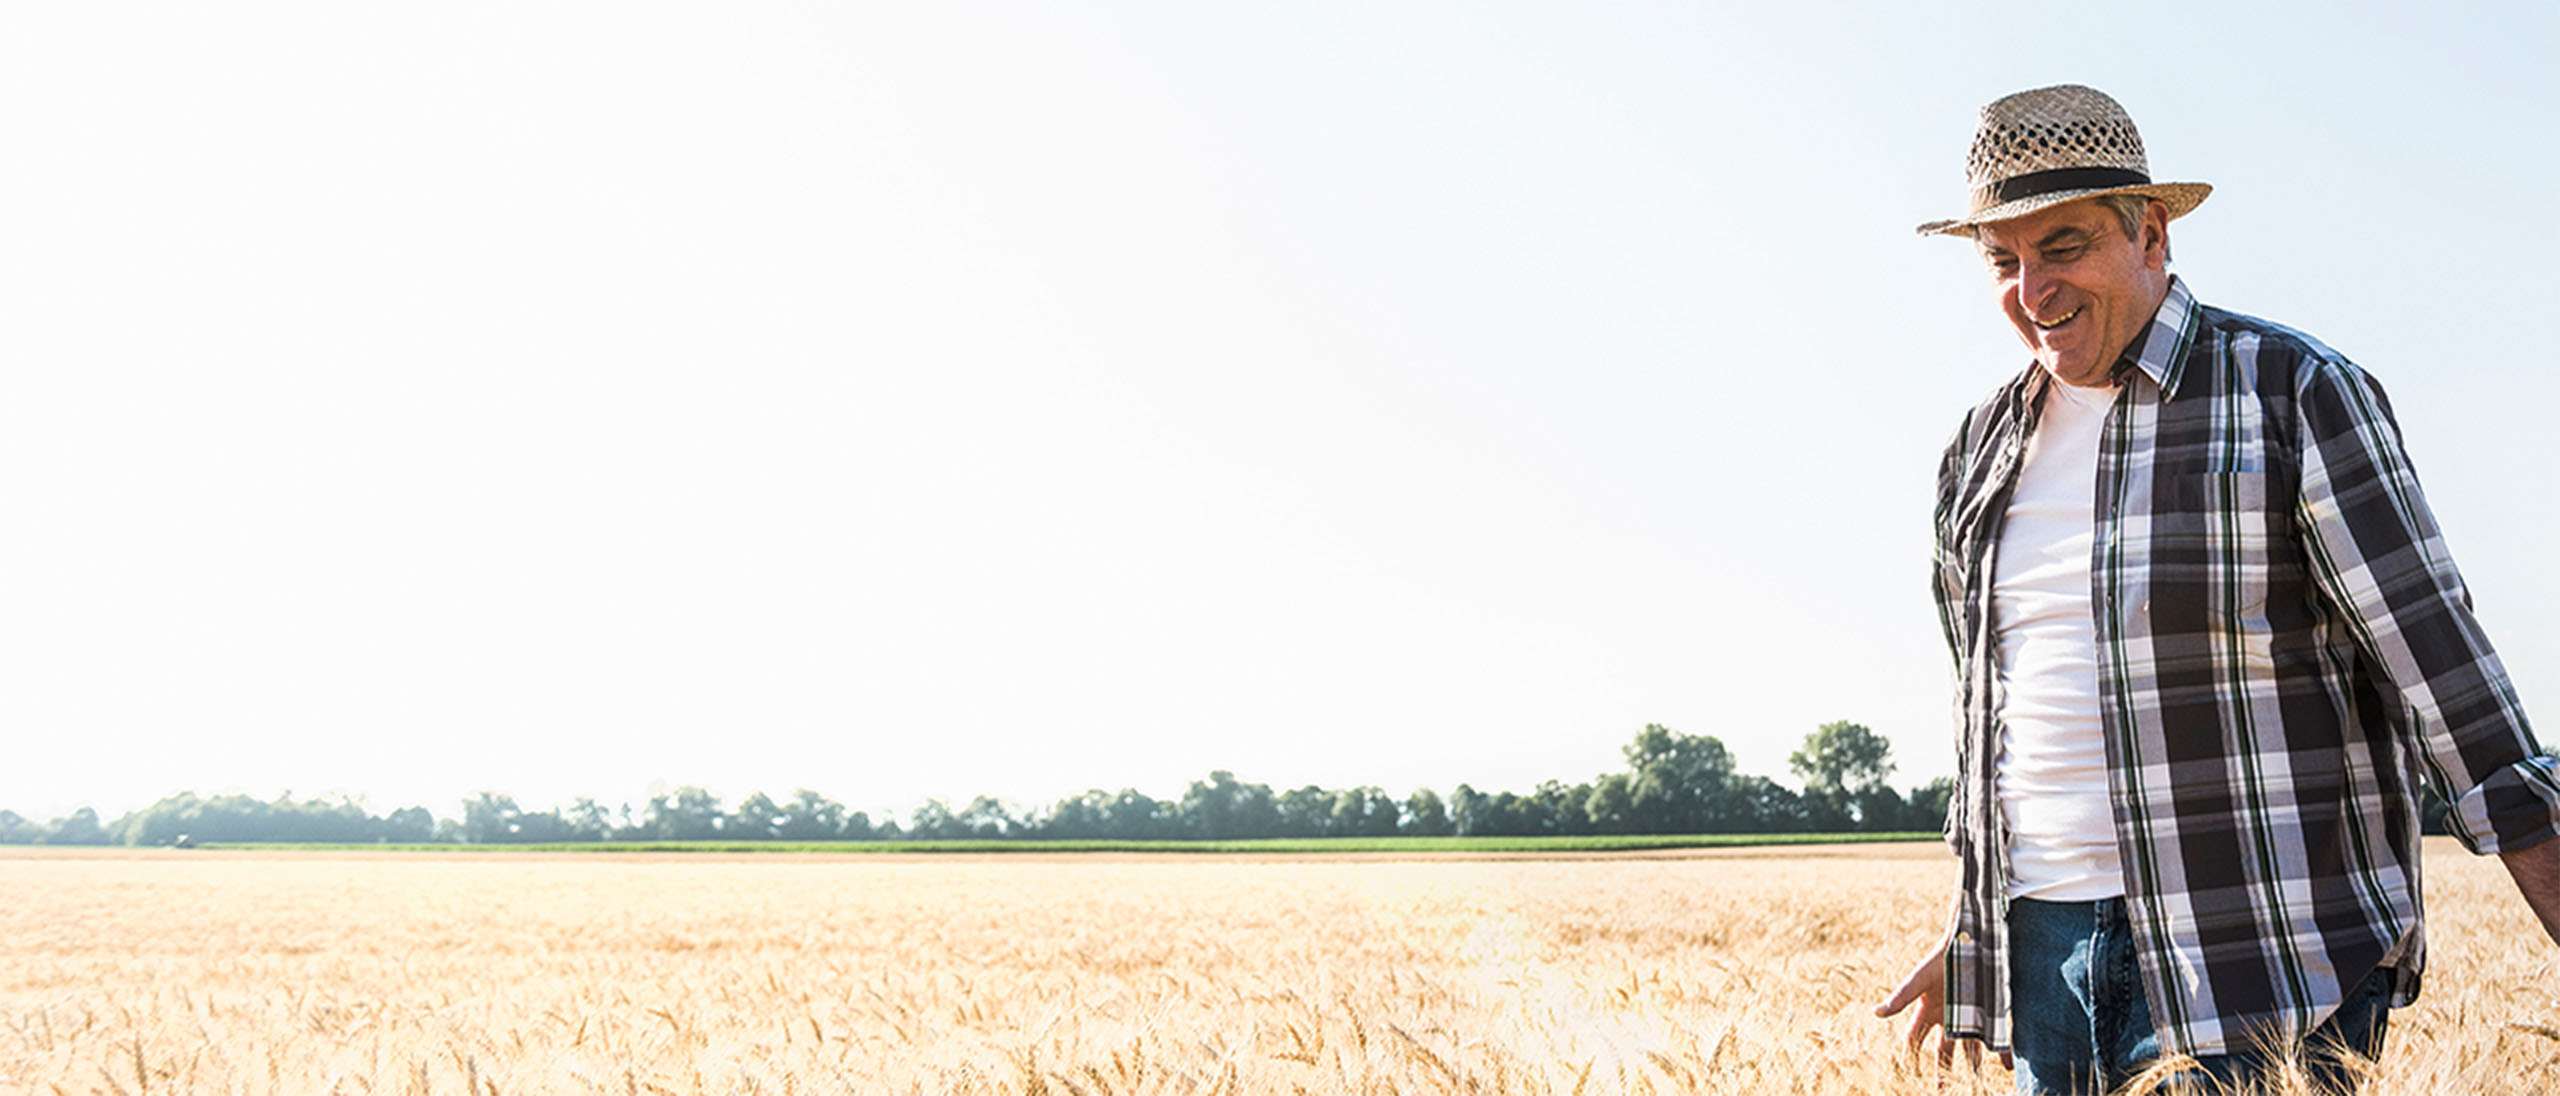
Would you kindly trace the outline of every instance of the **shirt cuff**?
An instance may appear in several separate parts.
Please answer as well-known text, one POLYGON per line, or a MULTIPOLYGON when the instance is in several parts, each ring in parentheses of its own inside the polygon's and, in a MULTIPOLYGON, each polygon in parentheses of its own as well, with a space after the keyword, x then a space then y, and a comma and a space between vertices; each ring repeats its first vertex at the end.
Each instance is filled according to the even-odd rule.
POLYGON ((2488 778, 2451 803, 2446 826, 2471 852, 2484 855, 2526 849, 2560 834, 2560 760, 2546 754, 2523 759, 2494 771, 2488 778))

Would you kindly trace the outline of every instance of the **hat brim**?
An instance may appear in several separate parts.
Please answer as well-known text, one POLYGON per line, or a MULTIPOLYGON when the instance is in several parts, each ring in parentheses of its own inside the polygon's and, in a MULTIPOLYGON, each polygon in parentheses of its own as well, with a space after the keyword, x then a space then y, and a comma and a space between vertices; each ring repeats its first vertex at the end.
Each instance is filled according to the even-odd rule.
POLYGON ((1958 219, 1935 221, 1919 225, 1915 231, 1921 235, 1950 235, 1973 237, 1979 225, 2018 218, 2071 201, 2120 194, 2138 194, 2159 200, 2165 205, 2168 218, 2174 220, 2198 207, 2212 191, 2211 184, 2184 182, 2144 184, 2105 188, 2067 189, 2038 194, 1989 207, 1958 219))

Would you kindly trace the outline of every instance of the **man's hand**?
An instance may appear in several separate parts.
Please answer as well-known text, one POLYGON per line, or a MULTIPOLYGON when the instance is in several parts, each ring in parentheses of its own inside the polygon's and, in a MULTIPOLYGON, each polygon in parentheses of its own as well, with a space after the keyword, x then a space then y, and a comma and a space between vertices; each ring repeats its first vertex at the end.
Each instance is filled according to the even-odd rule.
POLYGON ((2552 839, 2524 849, 2500 854, 2515 883, 2555 943, 2560 943, 2560 839, 2552 839))
MULTIPOLYGON (((1919 1057, 1930 1030, 1942 1026, 1944 1013, 1944 963, 1945 947, 1943 943, 1922 960, 1889 999, 1875 1008, 1875 1015, 1881 1018, 1892 1017, 1917 1002, 1918 1007, 1907 1028, 1906 1043, 1911 1057, 1919 1057)), ((1982 1063, 1982 1043, 1972 1038, 1948 1038, 1942 1031, 1936 1051, 1936 1063, 1941 1070, 1952 1068, 1956 1042, 1964 1043, 1968 1064, 1978 1072, 1982 1063)), ((2003 1066, 2014 1068, 2013 1056, 2005 1050, 1999 1055, 2003 1066)))

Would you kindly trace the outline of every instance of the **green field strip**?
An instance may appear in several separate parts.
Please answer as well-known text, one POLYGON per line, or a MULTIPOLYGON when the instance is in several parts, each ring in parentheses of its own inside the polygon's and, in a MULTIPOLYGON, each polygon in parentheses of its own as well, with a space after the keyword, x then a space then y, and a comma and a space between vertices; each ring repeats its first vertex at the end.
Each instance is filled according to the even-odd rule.
POLYGON ((1835 833, 1483 837, 1406 837, 1219 840, 960 840, 808 842, 712 840, 502 844, 427 843, 423 844, 304 843, 262 842, 202 843, 194 847, 204 850, 466 852, 770 854, 1054 854, 1059 853, 1238 854, 1610 852, 1855 843, 1938 841, 1941 835, 1931 832, 1835 833))

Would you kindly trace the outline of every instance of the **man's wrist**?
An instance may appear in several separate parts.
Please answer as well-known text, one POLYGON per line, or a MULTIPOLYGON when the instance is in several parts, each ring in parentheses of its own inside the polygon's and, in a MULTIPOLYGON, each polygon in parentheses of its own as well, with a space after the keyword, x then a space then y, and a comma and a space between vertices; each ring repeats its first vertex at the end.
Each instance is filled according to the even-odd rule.
POLYGON ((2547 839, 2523 848, 2504 851, 2499 854, 2502 863, 2507 867, 2519 890, 2555 944, 2560 944, 2560 839, 2547 839))

